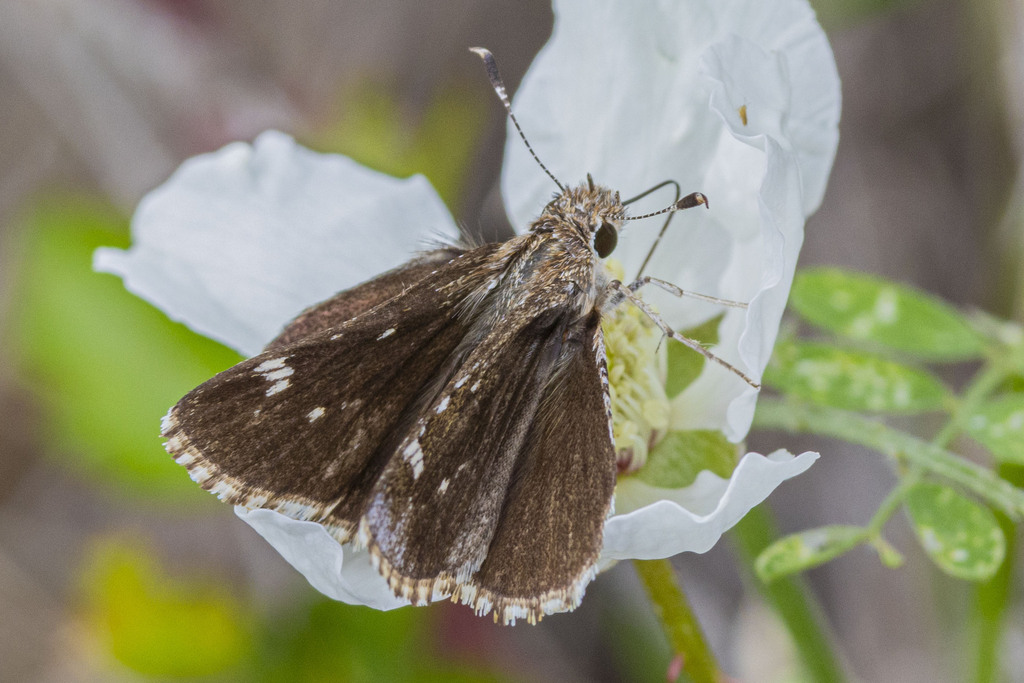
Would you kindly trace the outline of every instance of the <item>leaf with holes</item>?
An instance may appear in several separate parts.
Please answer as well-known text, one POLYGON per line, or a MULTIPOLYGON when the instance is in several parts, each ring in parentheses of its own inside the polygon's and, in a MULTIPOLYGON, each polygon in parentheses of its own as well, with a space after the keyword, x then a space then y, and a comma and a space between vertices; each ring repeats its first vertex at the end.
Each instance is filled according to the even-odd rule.
POLYGON ((948 396, 948 392, 940 381, 928 372, 889 361, 872 354, 839 349, 827 345, 792 341, 778 344, 765 377, 766 383, 784 392, 815 403, 851 410, 911 414, 941 409, 948 396))
POLYGON ((924 549, 943 572, 958 578, 977 581, 987 580, 993 576, 1003 561, 1006 550, 1006 539, 992 512, 946 486, 930 483, 922 483, 914 486, 908 494, 905 503, 913 527, 924 549))
POLYGON ((767 582, 823 564, 864 542, 869 538, 869 530, 857 526, 831 525, 808 530, 783 537, 763 550, 755 561, 755 569, 758 576, 762 581, 767 582))
POLYGON ((969 435, 987 448, 997 460, 1007 463, 1024 465, 1024 394, 1012 394, 991 401, 979 407, 967 420, 966 429, 969 435))
POLYGON ((961 314, 943 302, 918 290, 879 278, 834 268, 815 268, 802 271, 795 279, 790 301, 793 310, 810 323, 837 334, 874 343, 934 361, 949 361, 975 358, 981 355, 984 345, 982 337, 973 330, 961 314))

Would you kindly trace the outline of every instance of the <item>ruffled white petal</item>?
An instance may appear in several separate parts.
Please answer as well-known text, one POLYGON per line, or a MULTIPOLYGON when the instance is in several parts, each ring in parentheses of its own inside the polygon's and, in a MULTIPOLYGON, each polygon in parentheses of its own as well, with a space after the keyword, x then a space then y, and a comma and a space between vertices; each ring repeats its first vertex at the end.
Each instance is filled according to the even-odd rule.
POLYGON ((395 597, 385 581, 373 566, 369 553, 349 545, 341 546, 320 524, 292 519, 271 510, 236 507, 235 513, 266 540, 322 594, 345 603, 366 605, 383 611, 407 605, 408 601, 395 597))
POLYGON ((716 543, 722 534, 733 526, 752 508, 761 502, 782 482, 805 471, 819 457, 817 453, 807 452, 795 457, 783 449, 766 456, 750 453, 744 456, 729 479, 723 479, 708 471, 699 473, 695 483, 684 489, 661 489, 650 486, 634 478, 621 479, 616 489, 616 507, 623 512, 614 516, 606 523, 602 560, 653 559, 670 557, 681 552, 706 552, 716 543))
POLYGON ((455 241, 459 233, 448 211, 425 177, 417 176, 402 180, 375 172, 339 155, 323 155, 304 149, 283 133, 266 132, 251 145, 240 142, 185 162, 169 181, 145 197, 132 220, 133 244, 129 250, 101 249, 95 254, 95 269, 120 275, 129 289, 200 332, 249 355, 256 353, 294 316, 308 306, 400 264, 439 241, 455 241))
MULTIPOLYGON (((564 184, 573 184, 592 172, 596 181, 620 190, 625 198, 669 178, 679 181, 684 193, 699 190, 710 196, 710 211, 694 209, 678 214, 646 273, 691 290, 752 303, 748 311, 727 310, 717 353, 758 378, 767 363, 793 275, 805 217, 819 205, 838 141, 839 81, 827 39, 804 0, 700 0, 693 2, 659 2, 649 13, 613 0, 556 0, 554 36, 539 55, 516 93, 513 107, 539 155, 564 184), (744 107, 748 122, 744 126, 739 107, 744 107)), ((737 442, 749 431, 756 394, 734 376, 709 365, 711 377, 680 395, 676 411, 701 426, 720 429, 737 442)), ((508 211, 515 225, 524 228, 554 190, 513 132, 508 136, 502 185, 508 211)), ((675 299, 660 291, 645 293, 672 325, 682 330, 719 312, 708 304, 675 299)), ((626 266, 627 277, 635 274, 662 220, 628 224, 615 255, 626 266)), ((665 206, 672 198, 665 190, 640 202, 636 213, 665 206)))
MULTIPOLYGON (((795 457, 781 450, 765 456, 750 452, 741 460, 730 479, 722 479, 707 471, 700 473, 693 485, 683 489, 658 489, 632 479, 621 480, 616 490, 616 508, 620 511, 606 522, 604 544, 600 565, 607 566, 616 560, 665 558, 683 552, 705 552, 753 507, 761 502, 782 482, 805 471, 818 457, 817 453, 807 452, 795 457)), ((270 510, 251 510, 236 506, 236 514, 260 534, 321 593, 342 602, 366 605, 383 610, 410 604, 395 596, 373 566, 368 553, 349 544, 342 546, 319 524, 295 520, 270 510)))

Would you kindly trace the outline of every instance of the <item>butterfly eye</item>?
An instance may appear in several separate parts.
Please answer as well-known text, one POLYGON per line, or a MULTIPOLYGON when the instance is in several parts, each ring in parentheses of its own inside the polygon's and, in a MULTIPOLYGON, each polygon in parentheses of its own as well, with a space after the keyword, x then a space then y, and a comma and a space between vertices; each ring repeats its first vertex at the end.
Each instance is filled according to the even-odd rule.
POLYGON ((604 222, 596 232, 594 238, 593 246, 597 254, 600 258, 605 258, 612 253, 617 244, 617 230, 609 222, 604 222))

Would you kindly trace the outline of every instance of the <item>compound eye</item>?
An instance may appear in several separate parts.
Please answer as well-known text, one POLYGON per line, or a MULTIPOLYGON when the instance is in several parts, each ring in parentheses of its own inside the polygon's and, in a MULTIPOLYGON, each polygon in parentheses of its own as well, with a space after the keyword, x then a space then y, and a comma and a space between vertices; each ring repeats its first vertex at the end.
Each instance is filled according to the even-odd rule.
POLYGON ((593 246, 597 254, 600 258, 605 258, 613 252, 617 244, 617 231, 614 226, 605 221, 596 232, 594 238, 593 246))

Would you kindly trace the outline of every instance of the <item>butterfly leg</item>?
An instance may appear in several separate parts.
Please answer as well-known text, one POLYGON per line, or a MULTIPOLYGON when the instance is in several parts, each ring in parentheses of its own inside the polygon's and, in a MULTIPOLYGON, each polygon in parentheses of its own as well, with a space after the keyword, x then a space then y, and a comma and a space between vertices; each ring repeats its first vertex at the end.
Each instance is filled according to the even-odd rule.
MULTIPOLYGON (((635 294, 636 290, 648 283, 660 286, 673 293, 684 291, 669 283, 645 277, 628 286, 617 280, 613 280, 608 283, 601 308, 606 309, 613 308, 624 300, 628 300, 639 309, 667 336, 689 347, 738 376, 754 389, 760 389, 761 385, 739 369, 709 351, 699 342, 684 336, 675 331, 654 309, 635 294)), ((725 301, 710 296, 705 299, 721 303, 725 301)), ((729 302, 725 305, 736 304, 740 307, 747 307, 739 302, 729 302)), ((705 298, 702 294, 698 297, 705 298)))
POLYGON ((688 297, 715 304, 729 307, 745 309, 748 307, 748 303, 725 299, 690 291, 684 290, 669 282, 648 276, 642 276, 628 286, 629 290, 634 293, 643 287, 649 284, 653 285, 677 297, 688 297))

